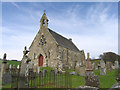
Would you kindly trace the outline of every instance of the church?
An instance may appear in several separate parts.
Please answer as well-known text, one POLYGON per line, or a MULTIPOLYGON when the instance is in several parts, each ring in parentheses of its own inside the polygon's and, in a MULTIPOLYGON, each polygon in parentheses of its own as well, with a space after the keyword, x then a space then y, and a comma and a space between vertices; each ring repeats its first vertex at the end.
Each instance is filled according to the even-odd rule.
POLYGON ((48 19, 45 12, 44 13, 41 18, 40 21, 40 28, 37 34, 31 44, 29 48, 29 52, 28 56, 34 63, 34 67, 57 67, 57 65, 61 65, 72 69, 75 69, 76 66, 81 66, 85 65, 85 55, 83 50, 80 50, 76 47, 71 38, 69 39, 68 39, 52 30, 49 28, 48 27, 48 19))

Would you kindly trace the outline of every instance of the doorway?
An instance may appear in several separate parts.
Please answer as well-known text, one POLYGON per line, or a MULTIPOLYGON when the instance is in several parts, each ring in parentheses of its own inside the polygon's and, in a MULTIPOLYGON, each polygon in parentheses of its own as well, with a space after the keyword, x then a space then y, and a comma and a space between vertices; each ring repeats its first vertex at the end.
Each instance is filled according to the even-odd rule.
POLYGON ((38 66, 43 66, 43 55, 41 53, 38 60, 38 66))

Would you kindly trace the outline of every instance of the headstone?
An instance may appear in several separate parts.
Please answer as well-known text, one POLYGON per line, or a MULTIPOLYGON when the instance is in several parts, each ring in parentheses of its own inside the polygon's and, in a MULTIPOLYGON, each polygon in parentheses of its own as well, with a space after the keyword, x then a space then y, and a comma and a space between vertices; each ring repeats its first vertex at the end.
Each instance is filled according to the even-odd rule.
POLYGON ((8 69, 7 58, 6 60, 7 55, 6 52, 3 56, 3 60, 1 66, 1 78, 5 72, 6 74, 6 69, 8 69))
POLYGON ((12 68, 13 69, 15 70, 16 68, 14 64, 12 68))
POLYGON ((93 71, 91 62, 89 58, 89 53, 87 53, 87 57, 86 64, 86 71, 93 71))
POLYGON ((112 65, 112 69, 115 69, 115 67, 116 66, 112 65))
POLYGON ((90 86, 100 88, 100 84, 99 77, 95 75, 88 75, 90 76, 85 76, 85 84, 86 86, 90 86))
MULTIPOLYGON (((23 58, 22 58, 21 65, 20 65, 21 67, 20 67, 20 76, 25 76, 25 73, 29 71, 26 71, 27 69, 26 68, 30 65, 29 63, 30 63, 31 60, 29 59, 27 54, 28 54, 29 51, 27 50, 27 47, 25 46, 24 51, 23 51, 23 58), (28 64, 29 64, 29 65, 28 64)), ((30 67, 28 69, 31 68, 30 67)))
POLYGON ((119 69, 119 62, 117 61, 115 61, 115 69, 119 69))
POLYGON ((81 66, 80 69, 80 76, 85 76, 85 66, 81 66))
POLYGON ((26 78, 29 74, 29 64, 27 64, 25 70, 25 76, 26 78))
POLYGON ((10 63, 9 68, 10 70, 12 67, 10 63))
POLYGON ((46 76, 47 70, 45 68, 42 72, 42 75, 45 76, 46 76))
POLYGON ((38 65, 38 75, 40 71, 40 67, 38 65))
POLYGON ((98 70, 98 66, 95 62, 95 70, 98 70))
POLYGON ((90 60, 89 57, 89 53, 87 53, 87 57, 86 64, 86 70, 85 75, 91 75, 89 74, 93 73, 92 65, 90 60))
POLYGON ((19 69, 19 65, 17 65, 17 69, 19 69))
POLYGON ((105 62, 104 63, 103 58, 100 62, 100 67, 101 65, 100 70, 100 75, 106 75, 106 73, 105 62))
POLYGON ((108 71, 112 70, 112 63, 108 61, 107 60, 106 65, 107 70, 110 70, 108 71))
POLYGON ((69 72, 70 75, 77 75, 77 73, 75 72, 69 72))
POLYGON ((8 84, 9 84, 13 81, 12 80, 11 74, 7 73, 4 73, 2 79, 2 83, 3 85, 8 84))

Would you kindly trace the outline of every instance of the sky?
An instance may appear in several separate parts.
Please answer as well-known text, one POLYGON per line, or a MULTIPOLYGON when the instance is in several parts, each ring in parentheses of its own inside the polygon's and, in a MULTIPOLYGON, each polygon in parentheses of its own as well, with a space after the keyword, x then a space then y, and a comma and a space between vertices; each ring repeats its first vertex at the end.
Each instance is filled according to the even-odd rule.
POLYGON ((35 36, 39 30, 40 28, 40 19, 42 16, 44 12, 44 10, 46 10, 46 14, 49 20, 48 25, 49 28, 67 38, 72 38, 73 43, 80 49, 78 50, 84 50, 86 56, 87 52, 89 52, 91 58, 98 58, 100 54, 102 54, 105 52, 114 52, 118 54, 118 3, 116 2, 78 2, 74 3, 68 2, 20 2, 3 2, 2 5, 2 33, 2 40, 0 44, 1 49, 3 50, 0 50, 0 58, 3 58, 3 54, 7 52, 7 59, 14 59, 21 60, 23 55, 24 46, 28 46, 26 47, 29 48, 35 36))

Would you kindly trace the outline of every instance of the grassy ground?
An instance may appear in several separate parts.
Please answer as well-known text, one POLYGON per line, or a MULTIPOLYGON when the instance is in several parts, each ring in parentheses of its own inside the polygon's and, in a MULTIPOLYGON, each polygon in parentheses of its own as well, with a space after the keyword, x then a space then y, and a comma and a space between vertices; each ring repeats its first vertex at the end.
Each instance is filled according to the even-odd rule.
POLYGON ((107 74, 105 75, 100 75, 100 71, 99 70, 95 70, 94 73, 100 77, 100 87, 103 88, 108 88, 112 87, 112 85, 116 83, 116 70, 107 71, 107 74))
POLYGON ((20 61, 9 61, 11 60, 7 61, 9 65, 10 63, 13 67, 14 64, 17 68, 17 64, 18 66, 20 63, 20 61))

